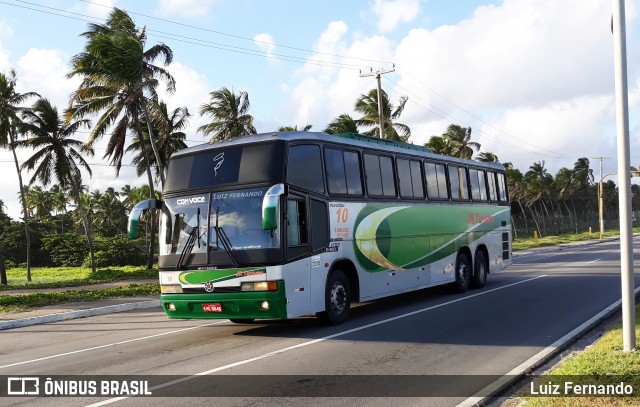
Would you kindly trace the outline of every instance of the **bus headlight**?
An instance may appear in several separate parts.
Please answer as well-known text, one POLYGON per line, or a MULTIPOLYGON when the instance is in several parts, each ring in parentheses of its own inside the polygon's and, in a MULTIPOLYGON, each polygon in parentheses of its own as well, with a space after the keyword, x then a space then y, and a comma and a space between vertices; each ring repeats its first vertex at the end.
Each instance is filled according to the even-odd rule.
POLYGON ((258 282, 245 282, 241 283, 241 291, 277 291, 278 286, 276 281, 260 281, 258 282))
POLYGON ((160 287, 162 295, 163 294, 179 294, 183 293, 183 290, 181 285, 161 285, 160 287))

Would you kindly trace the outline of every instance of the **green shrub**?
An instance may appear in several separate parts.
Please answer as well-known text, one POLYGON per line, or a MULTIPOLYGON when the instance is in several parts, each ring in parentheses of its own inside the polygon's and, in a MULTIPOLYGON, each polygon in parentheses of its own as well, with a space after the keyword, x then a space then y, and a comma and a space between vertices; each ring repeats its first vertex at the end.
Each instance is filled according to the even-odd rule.
MULTIPOLYGON (((130 240, 124 235, 118 235, 113 237, 96 239, 94 243, 96 267, 121 266, 129 265, 133 266, 145 264, 145 253, 139 246, 139 242, 130 240)), ((90 255, 87 254, 84 261, 84 266, 90 266, 90 255)))
POLYGON ((85 237, 77 233, 69 233, 44 235, 42 239, 44 251, 48 252, 51 258, 51 261, 54 266, 67 266, 65 267, 81 266, 85 257, 88 252, 85 237))

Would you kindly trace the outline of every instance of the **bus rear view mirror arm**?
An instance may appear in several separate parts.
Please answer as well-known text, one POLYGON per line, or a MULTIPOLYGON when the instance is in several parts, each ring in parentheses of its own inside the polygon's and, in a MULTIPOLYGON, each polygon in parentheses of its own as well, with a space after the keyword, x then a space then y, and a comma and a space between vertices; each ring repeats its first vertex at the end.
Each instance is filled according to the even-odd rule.
POLYGON ((143 212, 152 209, 160 209, 165 214, 166 226, 167 230, 166 237, 166 244, 171 244, 171 229, 172 229, 170 212, 162 200, 152 199, 147 199, 136 204, 129 215, 128 224, 128 235, 129 239, 134 239, 138 237, 138 227, 140 218, 143 212))

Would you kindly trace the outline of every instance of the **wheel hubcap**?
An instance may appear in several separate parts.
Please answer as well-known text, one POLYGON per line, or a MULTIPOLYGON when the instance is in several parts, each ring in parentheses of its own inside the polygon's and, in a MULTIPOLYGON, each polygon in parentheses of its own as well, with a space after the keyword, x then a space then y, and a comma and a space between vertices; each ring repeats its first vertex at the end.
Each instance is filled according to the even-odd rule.
POLYGON ((459 277, 461 284, 466 285, 467 282, 469 278, 469 271, 466 265, 462 264, 461 263, 458 269, 459 277))
POLYGON ((483 281, 486 277, 486 271, 485 266, 486 265, 482 264, 478 267, 478 277, 480 281, 483 281))
POLYGON ((334 311, 339 314, 344 310, 347 302, 346 291, 345 287, 341 283, 337 282, 332 286, 331 292, 331 306, 334 311))

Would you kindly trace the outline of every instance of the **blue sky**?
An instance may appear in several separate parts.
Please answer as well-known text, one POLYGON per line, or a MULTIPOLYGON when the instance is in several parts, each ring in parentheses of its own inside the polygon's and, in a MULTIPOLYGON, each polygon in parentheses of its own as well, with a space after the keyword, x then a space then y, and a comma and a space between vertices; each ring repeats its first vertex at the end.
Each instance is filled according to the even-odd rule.
MULTIPOLYGON (((83 50, 84 39, 78 35, 87 29, 88 22, 101 22, 113 6, 128 10, 138 26, 147 26, 150 45, 164 41, 174 51, 174 62, 169 68, 178 82, 175 95, 161 95, 171 109, 185 105, 193 115, 187 138, 191 146, 208 140, 194 130, 207 120, 198 116, 199 105, 208 101, 208 93, 223 86, 248 92, 257 131, 272 131, 283 125, 311 125, 319 132, 340 113, 352 114, 356 98, 376 85, 372 78, 359 78, 358 69, 388 69, 395 62, 397 71, 384 76, 383 86, 395 103, 402 95, 410 98, 400 121, 412 127, 412 142, 422 144, 452 123, 473 128, 472 138, 482 144, 481 151, 495 152, 502 161, 509 161, 524 172, 535 161, 544 160, 552 175, 564 166, 571 167, 577 157, 609 156, 604 172, 616 171, 613 87, 613 54, 610 28, 612 1, 550 0, 368 0, 364 1, 224 0, 33 0, 29 1, 3 0, 0 4, 0 71, 17 70, 20 91, 37 91, 63 109, 78 82, 65 79, 71 57, 83 50)), ((637 18, 637 0, 627 1, 627 15, 632 164, 640 166, 640 132, 637 116, 640 88, 637 18)), ((104 143, 97 144, 93 179, 85 181, 94 189, 143 184, 127 166, 116 180, 113 171, 102 159, 104 143)), ((9 153, 0 152, 0 168, 8 174, 0 179, 0 198, 15 219, 19 216, 17 176, 9 153)), ((598 161, 591 161, 597 175, 598 161)), ((21 160, 30 152, 21 151, 21 160)))

